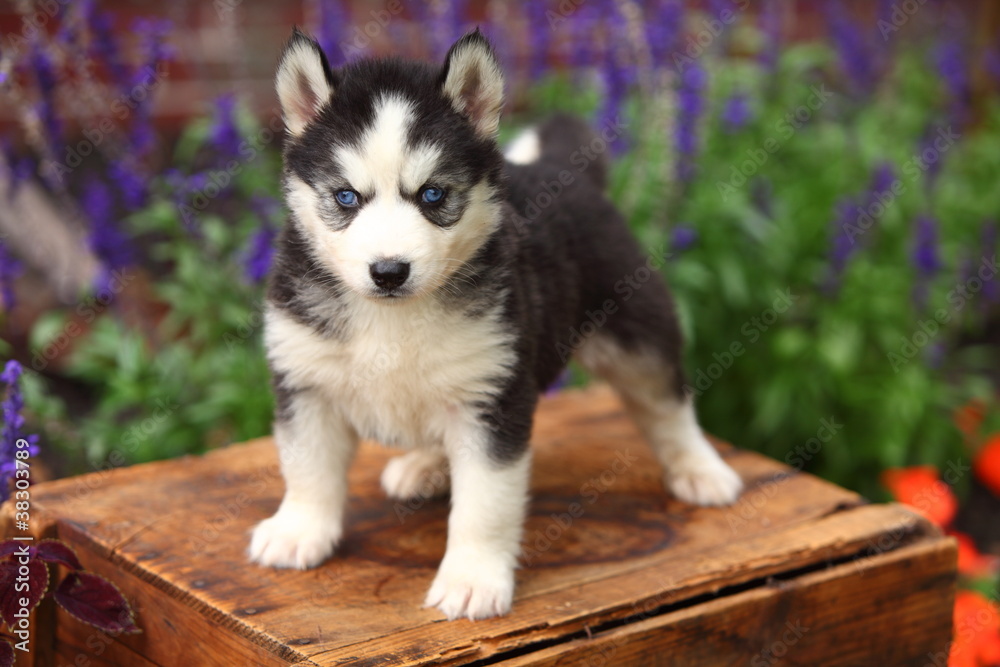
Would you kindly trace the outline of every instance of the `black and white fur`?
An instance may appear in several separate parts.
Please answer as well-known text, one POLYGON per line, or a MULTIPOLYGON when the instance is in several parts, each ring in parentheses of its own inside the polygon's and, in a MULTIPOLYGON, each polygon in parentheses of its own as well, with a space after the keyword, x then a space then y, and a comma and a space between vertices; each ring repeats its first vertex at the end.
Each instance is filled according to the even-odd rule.
POLYGON ((362 60, 332 71, 317 43, 296 31, 284 50, 277 74, 277 88, 288 132, 283 183, 291 215, 280 236, 267 297, 266 346, 278 401, 274 429, 287 489, 277 513, 254 528, 249 553, 251 560, 266 566, 311 568, 330 557, 342 534, 348 468, 360 437, 411 450, 390 462, 381 479, 387 494, 402 499, 414 497, 431 474, 449 471, 451 502, 446 553, 425 600, 450 618, 483 618, 508 612, 511 606, 530 476, 529 438, 537 397, 561 372, 575 330, 610 299, 618 308, 598 331, 575 349, 577 361, 616 387, 664 466, 666 487, 683 501, 707 505, 732 503, 741 490, 741 480, 701 434, 691 400, 682 392, 681 341, 671 299, 662 281, 652 279, 626 296, 614 288, 648 261, 620 215, 602 193, 605 165, 596 162, 582 173, 570 165, 570 154, 593 139, 583 122, 566 116, 555 119, 515 140, 505 160, 495 140, 503 101, 503 75, 491 47, 477 30, 453 45, 443 67, 397 60, 362 60), (576 177, 539 215, 526 209, 547 182, 558 181, 564 169, 576 177), (407 263, 408 272, 402 285, 376 285, 378 262, 407 263), (335 192, 357 192, 357 207, 343 207, 335 192), (421 200, 428 186, 445 191, 437 204, 421 200))

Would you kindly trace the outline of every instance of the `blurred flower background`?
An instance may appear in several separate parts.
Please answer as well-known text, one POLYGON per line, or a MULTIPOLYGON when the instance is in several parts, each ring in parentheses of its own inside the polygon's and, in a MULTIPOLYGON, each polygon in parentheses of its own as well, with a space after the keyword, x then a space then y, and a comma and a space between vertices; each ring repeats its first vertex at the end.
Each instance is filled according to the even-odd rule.
MULTIPOLYGON (((996 555, 1000 550, 1000 414, 997 403, 1000 289, 996 259, 1000 213, 1000 7, 993 2, 725 0, 382 1, 305 0, 276 6, 259 0, 170 3, 156 9, 126 1, 20 2, 0 11, 0 353, 7 357, 2 451, 29 433, 46 476, 58 476, 191 453, 269 433, 272 401, 260 342, 262 285, 283 214, 278 180, 283 129, 269 81, 282 43, 295 22, 320 39, 333 65, 383 52, 440 60, 453 40, 476 24, 493 40, 509 74, 505 138, 551 110, 571 110, 590 118, 615 160, 610 193, 674 288, 687 340, 688 381, 708 431, 878 499, 908 501, 959 538, 968 592, 955 615, 996 609, 996 555)), ((1000 629, 990 626, 953 652, 953 664, 1000 665, 1000 629)), ((576 369, 569 382, 587 381, 576 369)))

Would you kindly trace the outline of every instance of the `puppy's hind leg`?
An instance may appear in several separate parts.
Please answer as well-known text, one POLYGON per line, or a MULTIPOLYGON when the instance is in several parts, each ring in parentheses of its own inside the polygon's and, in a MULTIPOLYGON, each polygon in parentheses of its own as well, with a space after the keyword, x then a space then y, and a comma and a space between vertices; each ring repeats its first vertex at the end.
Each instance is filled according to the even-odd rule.
POLYGON ((627 349, 612 335, 603 332, 589 338, 577 351, 577 358, 584 367, 609 382, 621 396, 629 412, 647 439, 664 469, 664 484, 679 500, 700 505, 727 505, 737 500, 743 485, 741 479, 721 457, 704 436, 698 424, 692 399, 680 390, 678 361, 665 360, 661 350, 647 349, 627 349))
POLYGON ((397 500, 426 499, 442 495, 448 490, 450 483, 447 458, 441 446, 424 449, 417 449, 391 459, 381 474, 381 483, 388 496, 397 500))

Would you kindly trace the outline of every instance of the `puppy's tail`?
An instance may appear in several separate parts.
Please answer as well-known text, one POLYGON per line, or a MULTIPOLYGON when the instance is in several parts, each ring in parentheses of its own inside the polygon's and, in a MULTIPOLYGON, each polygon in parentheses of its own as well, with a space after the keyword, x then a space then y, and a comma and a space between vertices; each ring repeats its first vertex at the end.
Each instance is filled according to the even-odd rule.
POLYGON ((510 143, 505 153, 506 158, 512 163, 526 165, 538 161, 547 163, 561 170, 567 170, 575 176, 581 174, 603 191, 607 182, 609 145, 582 118, 566 113, 556 113, 539 125, 525 130, 510 143))

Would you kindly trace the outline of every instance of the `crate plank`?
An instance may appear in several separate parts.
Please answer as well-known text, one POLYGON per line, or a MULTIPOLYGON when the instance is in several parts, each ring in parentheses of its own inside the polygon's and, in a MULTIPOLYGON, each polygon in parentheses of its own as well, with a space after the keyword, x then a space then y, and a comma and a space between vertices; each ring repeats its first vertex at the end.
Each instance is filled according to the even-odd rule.
MULTIPOLYGON (((213 664, 212 655, 232 655, 233 664, 457 664, 543 649, 547 642, 569 643, 579 631, 636 615, 637 610, 683 604, 707 595, 729 595, 738 587, 760 587, 765 579, 873 553, 868 562, 924 541, 953 553, 955 547, 919 517, 895 505, 870 505, 853 493, 753 453, 720 444, 721 452, 747 482, 748 490, 733 508, 692 508, 671 498, 663 490, 659 467, 609 389, 598 387, 544 399, 533 432, 534 469, 531 506, 525 534, 525 556, 512 615, 486 621, 443 622, 437 612, 419 607, 444 550, 448 500, 434 499, 408 505, 387 499, 377 484, 381 470, 393 452, 365 442, 351 471, 351 494, 345 540, 332 560, 306 572, 270 570, 249 564, 244 556, 250 528, 277 508, 283 488, 273 444, 268 438, 194 457, 106 472, 39 485, 33 493, 34 507, 79 554, 86 565, 112 579, 138 603, 142 635, 115 639, 123 661, 133 654, 167 665, 185 649, 184 665, 213 664), (197 637, 202 654, 184 646, 184 637, 197 637)), ((85 644, 86 630, 71 630, 74 621, 59 614, 60 642, 85 644)), ((868 566, 854 567, 862 578, 868 566)))
POLYGON ((855 563, 847 563, 654 616, 642 617, 624 626, 504 661, 505 667, 566 667, 570 665, 644 665, 660 667, 716 667, 722 665, 796 665, 859 666, 863 665, 924 666, 947 654, 954 590, 954 553, 947 541, 923 541, 884 555, 869 565, 863 577, 858 577, 855 563), (935 583, 933 587, 912 587, 915 578, 935 583), (890 603, 893 608, 872 604, 873 598, 890 603))

